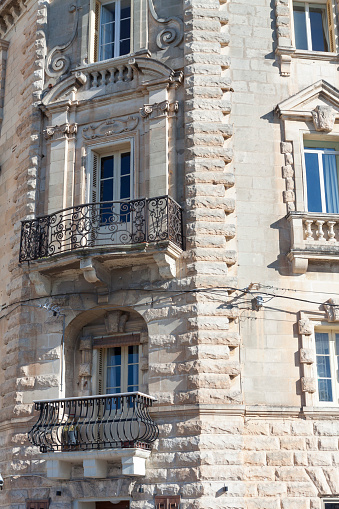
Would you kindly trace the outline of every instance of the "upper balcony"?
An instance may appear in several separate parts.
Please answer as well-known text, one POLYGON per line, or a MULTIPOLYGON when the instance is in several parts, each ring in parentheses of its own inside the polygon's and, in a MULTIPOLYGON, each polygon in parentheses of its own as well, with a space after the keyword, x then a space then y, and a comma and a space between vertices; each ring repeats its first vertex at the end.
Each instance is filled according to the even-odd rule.
POLYGON ((107 477, 107 463, 121 462, 122 474, 136 476, 145 475, 145 460, 149 457, 151 445, 158 437, 158 428, 155 422, 151 419, 148 408, 152 406, 154 398, 138 392, 102 395, 51 400, 35 401, 35 407, 41 414, 29 433, 29 440, 33 445, 38 446, 47 459, 47 477, 66 479, 70 478, 72 464, 83 464, 85 477, 102 478, 107 477))
POLYGON ((288 257, 292 262, 294 273, 301 274, 307 272, 309 261, 320 263, 322 261, 339 263, 339 214, 311 212, 290 212, 287 217, 290 224, 291 232, 291 248, 288 257))
POLYGON ((39 261, 39 270, 45 272, 53 268, 53 271, 65 269, 78 263, 87 280, 91 282, 90 270, 94 266, 88 260, 96 257, 104 262, 109 259, 108 268, 149 262, 149 256, 153 257, 158 264, 161 275, 166 276, 166 264, 160 256, 167 257, 170 263, 180 256, 183 248, 183 232, 182 209, 179 204, 168 195, 148 199, 144 198, 123 201, 92 203, 71 207, 51 214, 22 222, 20 253, 19 262, 39 261))

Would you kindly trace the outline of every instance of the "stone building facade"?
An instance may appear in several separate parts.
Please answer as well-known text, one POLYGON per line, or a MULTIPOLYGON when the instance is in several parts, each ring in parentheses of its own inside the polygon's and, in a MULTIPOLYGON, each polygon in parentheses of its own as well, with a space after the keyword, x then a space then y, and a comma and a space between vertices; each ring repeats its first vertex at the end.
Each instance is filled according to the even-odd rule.
POLYGON ((1 506, 17 509, 148 509, 237 509, 335 509, 339 503, 339 389, 338 380, 339 336, 339 253, 338 156, 339 152, 338 1, 254 0, 0 0, 0 217, 1 272, 0 297, 0 470, 4 483, 0 496, 1 506))

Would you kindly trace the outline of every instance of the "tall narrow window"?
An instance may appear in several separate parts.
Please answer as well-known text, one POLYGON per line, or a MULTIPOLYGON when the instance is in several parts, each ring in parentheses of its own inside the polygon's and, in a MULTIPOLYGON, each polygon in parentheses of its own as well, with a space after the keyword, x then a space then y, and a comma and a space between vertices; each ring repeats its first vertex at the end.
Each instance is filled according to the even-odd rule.
POLYGON ((304 154, 305 159, 306 179, 307 209, 310 212, 339 213, 339 148, 337 143, 309 141, 305 141, 304 154))
POLYGON ((99 390, 107 394, 112 394, 124 392, 134 392, 139 390, 139 345, 128 345, 126 346, 120 346, 102 349, 99 355, 99 366, 98 368, 99 378, 103 377, 102 381, 99 380, 99 390))
POLYGON ((338 403, 338 398, 339 394, 338 389, 339 350, 339 334, 332 331, 328 332, 315 332, 316 358, 318 385, 318 394, 319 402, 334 402, 338 403))
POLYGON ((116 0, 113 2, 96 2, 95 15, 95 25, 94 42, 95 60, 105 60, 129 54, 131 50, 131 0, 116 0))
POLYGON ((302 50, 318 51, 322 52, 335 51, 334 42, 333 24, 332 15, 331 0, 328 0, 327 4, 302 2, 293 2, 293 16, 294 22, 295 44, 296 48, 302 50))

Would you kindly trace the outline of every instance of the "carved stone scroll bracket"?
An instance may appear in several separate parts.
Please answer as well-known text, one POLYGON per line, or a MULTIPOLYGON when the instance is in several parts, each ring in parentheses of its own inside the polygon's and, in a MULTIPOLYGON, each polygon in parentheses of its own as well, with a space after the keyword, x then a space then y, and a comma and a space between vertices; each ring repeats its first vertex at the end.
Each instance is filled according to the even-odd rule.
POLYGON ((90 283, 102 289, 109 290, 110 286, 111 277, 109 271, 105 269, 103 265, 97 261, 96 261, 91 258, 83 258, 80 262, 80 268, 83 273, 85 280, 90 283))
POLYGON ((53 140, 53 141, 65 138, 70 139, 75 137, 77 133, 77 123, 72 124, 66 123, 65 124, 53 126, 48 126, 43 132, 46 140, 49 141, 53 140))
POLYGON ((159 270, 159 273, 162 279, 171 279, 175 277, 176 277, 177 273, 176 260, 169 255, 165 253, 155 253, 153 256, 159 270))
POLYGON ((144 120, 149 118, 154 119, 166 116, 170 116, 177 113, 179 109, 179 105, 178 101, 171 103, 167 100, 160 103, 149 104, 145 104, 140 110, 140 115, 144 120))
POLYGON ((50 278, 41 274, 40 272, 35 272, 31 271, 30 273, 29 271, 29 277, 30 281, 34 284, 35 290, 38 296, 44 297, 49 295, 50 297, 52 284, 50 278))
POLYGON ((311 112, 315 129, 322 132, 329 132, 333 130, 336 116, 336 111, 331 106, 323 105, 319 105, 311 112))
POLYGON ((324 304, 324 308, 327 316, 327 320, 330 322, 339 322, 339 299, 335 299, 331 298, 324 304))
POLYGON ((53 78, 57 78, 63 75, 67 74, 71 63, 70 58, 63 53, 72 45, 76 37, 78 29, 79 15, 79 7, 73 4, 69 8, 69 13, 75 13, 75 17, 73 31, 71 37, 69 41, 63 45, 57 45, 51 50, 47 56, 46 63, 46 73, 49 77, 53 78))
POLYGON ((82 132, 82 136, 87 140, 101 138, 125 132, 132 131, 138 126, 139 120, 138 116, 130 116, 125 119, 109 119, 105 121, 90 125, 84 128, 82 132))
POLYGON ((120 310, 115 310, 105 315, 105 325, 107 333, 111 334, 118 333, 124 333, 125 331, 126 324, 129 318, 129 314, 120 310))
POLYGON ((183 39, 184 31, 184 24, 182 20, 178 17, 174 16, 169 18, 164 19, 159 17, 156 12, 154 7, 153 0, 148 0, 149 10, 153 19, 158 23, 165 26, 157 35, 156 40, 157 46, 161 49, 166 49, 169 45, 178 46, 183 39))

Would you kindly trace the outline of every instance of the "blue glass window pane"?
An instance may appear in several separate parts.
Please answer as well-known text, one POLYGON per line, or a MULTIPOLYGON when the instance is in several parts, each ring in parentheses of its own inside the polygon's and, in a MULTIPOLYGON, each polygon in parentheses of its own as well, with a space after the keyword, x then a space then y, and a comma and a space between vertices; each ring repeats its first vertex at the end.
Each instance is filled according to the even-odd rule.
POLYGON ((130 19, 122 19, 120 25, 120 39, 122 40, 129 39, 130 37, 130 19))
POLYGON ((125 55, 129 53, 130 53, 130 39, 126 39, 121 41, 120 42, 120 55, 125 55))
POLYGON ((337 155, 326 153, 322 155, 323 164, 324 186, 325 190, 326 208, 326 212, 331 213, 339 213, 339 205, 338 182, 337 159, 337 155))
POLYGON ((112 201, 113 199, 113 179, 109 179, 109 180, 102 181, 100 187, 100 201, 106 202, 107 201, 112 201))
POLYGON ((102 25, 101 30, 102 30, 101 35, 101 44, 104 45, 114 42, 114 35, 115 23, 109 23, 105 25, 102 25))
POLYGON ((114 170, 114 160, 113 156, 110 156, 106 157, 102 157, 101 160, 101 179, 114 177, 113 176, 114 170))
POLYGON ((107 351, 107 365, 112 366, 121 365, 121 347, 115 347, 113 348, 109 348, 107 351))
POLYGON ((128 347, 128 363, 131 364, 138 363, 139 359, 139 349, 138 345, 132 345, 128 347))
POLYGON ((122 153, 121 156, 121 175, 126 175, 130 173, 130 153, 128 152, 126 153, 122 153))
POLYGON ((307 41, 306 24, 305 11, 303 7, 295 6, 293 8, 294 23, 295 35, 295 44, 297 49, 301 49, 308 50, 307 41))
POLYGON ((138 386, 138 376, 139 368, 138 364, 128 365, 128 386, 138 386))
POLYGON ((339 355, 339 334, 335 334, 336 351, 336 355, 339 355))
POLYGON ((103 24, 111 22, 115 20, 115 2, 113 2, 113 3, 102 6, 101 15, 101 23, 103 24))
POLYGON ((331 402, 333 401, 332 392, 332 387, 331 380, 327 379, 319 379, 318 381, 318 385, 319 401, 331 402))
POLYGON ((121 19, 129 18, 131 17, 131 13, 130 0, 122 0, 121 5, 121 19))
POLYGON ((307 191, 308 211, 313 212, 322 212, 321 196, 320 191, 320 182, 318 160, 318 154, 314 153, 305 153, 306 176, 307 186, 307 191))
POLYGON ((315 333, 316 353, 319 355, 329 355, 329 340, 328 333, 321 333, 317 332, 315 333))
POLYGON ((311 28, 312 50, 315 51, 328 51, 328 46, 324 34, 323 21, 323 17, 325 17, 325 10, 318 8, 312 8, 310 5, 309 12, 311 28))
POLYGON ((130 176, 128 175, 121 178, 121 182, 120 199, 126 199, 130 197, 130 176))
POLYGON ((330 360, 329 356, 317 356, 317 367, 318 377, 331 378, 330 360))
POLYGON ((121 375, 121 367, 119 366, 114 366, 112 367, 108 367, 107 370, 107 387, 116 387, 120 385, 121 375))

